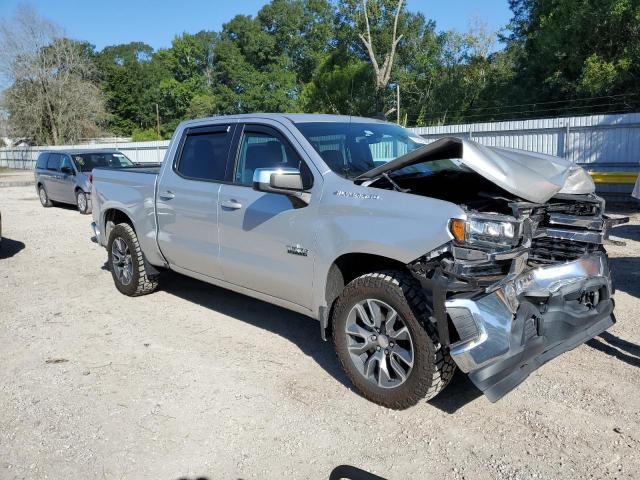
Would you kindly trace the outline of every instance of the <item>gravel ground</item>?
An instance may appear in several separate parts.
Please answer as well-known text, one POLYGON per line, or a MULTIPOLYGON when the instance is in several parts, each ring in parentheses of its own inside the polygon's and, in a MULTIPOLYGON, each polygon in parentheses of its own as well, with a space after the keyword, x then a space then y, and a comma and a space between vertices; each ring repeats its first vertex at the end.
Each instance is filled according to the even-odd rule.
POLYGON ((4 239, 0 260, 0 478, 194 479, 199 478, 326 478, 334 467, 346 463, 391 479, 418 478, 489 479, 640 478, 640 214, 633 214, 632 224, 616 230, 628 246, 610 248, 617 289, 617 324, 608 332, 542 367, 514 392, 492 405, 460 373, 441 397, 402 412, 388 410, 366 401, 353 391, 339 368, 330 344, 319 340, 319 327, 312 319, 181 276, 170 276, 155 295, 132 299, 118 294, 104 265, 107 252, 89 241, 91 219, 70 208, 42 209, 32 186, 14 186, 29 175, 0 175, 0 202, 4 239))

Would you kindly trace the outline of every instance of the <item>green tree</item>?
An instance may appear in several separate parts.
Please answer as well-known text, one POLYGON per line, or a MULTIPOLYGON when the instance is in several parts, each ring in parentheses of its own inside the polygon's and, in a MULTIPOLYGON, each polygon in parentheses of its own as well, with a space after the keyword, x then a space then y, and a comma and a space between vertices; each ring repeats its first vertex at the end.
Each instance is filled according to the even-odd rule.
MULTIPOLYGON (((637 95, 640 88, 640 0, 511 0, 510 4, 514 15, 511 25, 510 47, 519 48, 521 52, 517 68, 519 73, 514 83, 525 86, 524 91, 530 101, 561 100, 574 98, 618 95, 631 93, 637 95)), ((580 110, 582 106, 592 111, 615 107, 605 100, 595 103, 577 104, 576 110, 580 110)), ((638 106, 638 100, 635 96, 631 101, 638 106)))
POLYGON ((106 98, 106 104, 110 114, 109 127, 116 134, 130 135, 134 130, 154 127, 156 123, 156 105, 161 101, 161 85, 163 80, 169 78, 169 71, 159 62, 154 60, 154 51, 150 46, 140 42, 106 47, 97 56, 96 61, 100 70, 101 78, 101 86, 106 98))

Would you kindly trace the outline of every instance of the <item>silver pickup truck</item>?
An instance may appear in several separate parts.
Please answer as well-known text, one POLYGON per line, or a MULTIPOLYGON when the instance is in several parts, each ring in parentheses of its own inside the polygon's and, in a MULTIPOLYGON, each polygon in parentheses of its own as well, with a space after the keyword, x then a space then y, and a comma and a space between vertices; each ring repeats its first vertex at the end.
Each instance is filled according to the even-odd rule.
POLYGON ((445 138, 431 143, 396 125, 364 118, 321 115, 252 114, 182 122, 176 130, 161 168, 94 169, 93 174, 93 229, 96 240, 106 248, 116 289, 129 296, 151 293, 158 285, 159 274, 166 269, 276 304, 319 320, 322 339, 332 334, 337 357, 349 378, 366 399, 399 410, 436 396, 448 384, 457 365, 492 402, 504 396, 543 363, 603 332, 615 322, 612 284, 604 245, 614 220, 604 216, 604 201, 594 194, 594 185, 586 171, 560 158, 505 148, 489 147, 457 138, 445 138))

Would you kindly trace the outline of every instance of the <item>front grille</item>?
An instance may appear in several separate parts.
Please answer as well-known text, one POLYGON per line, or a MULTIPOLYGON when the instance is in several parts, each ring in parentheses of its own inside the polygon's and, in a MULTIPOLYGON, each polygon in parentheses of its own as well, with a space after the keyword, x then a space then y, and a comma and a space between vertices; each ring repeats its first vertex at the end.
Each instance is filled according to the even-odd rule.
POLYGON ((599 203, 587 202, 569 202, 571 203, 553 204, 549 205, 546 210, 549 212, 556 212, 569 215, 582 216, 593 216, 601 214, 601 208, 599 203))
POLYGON ((492 263, 466 266, 464 270, 464 275, 466 276, 475 278, 480 284, 489 284, 499 280, 509 273, 511 265, 511 260, 506 260, 502 261, 497 261, 492 263))
POLYGON ((529 263, 533 265, 563 262, 575 260, 595 250, 597 246, 592 244, 567 240, 552 238, 538 238, 533 240, 529 256, 529 263))

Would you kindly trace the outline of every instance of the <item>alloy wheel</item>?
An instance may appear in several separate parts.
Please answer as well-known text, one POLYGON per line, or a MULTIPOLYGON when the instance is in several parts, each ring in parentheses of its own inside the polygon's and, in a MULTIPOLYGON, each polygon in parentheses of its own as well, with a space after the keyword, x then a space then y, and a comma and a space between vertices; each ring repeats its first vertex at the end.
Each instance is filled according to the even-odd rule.
POLYGON ((116 237, 113 242, 111 247, 112 265, 116 276, 119 282, 124 285, 128 285, 131 283, 133 276, 133 270, 132 257, 127 243, 120 237, 116 237))
POLYGON ((78 193, 77 196, 77 202, 78 208, 80 212, 85 212, 87 207, 87 201, 85 195, 82 193, 78 193))
POLYGON ((365 299, 355 304, 348 315, 345 327, 345 334, 347 338, 347 345, 350 357, 358 372, 370 382, 381 388, 395 388, 403 384, 408 378, 413 368, 414 356, 413 343, 409 329, 396 310, 386 303, 376 299, 365 299))

